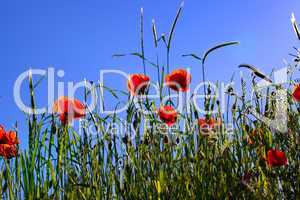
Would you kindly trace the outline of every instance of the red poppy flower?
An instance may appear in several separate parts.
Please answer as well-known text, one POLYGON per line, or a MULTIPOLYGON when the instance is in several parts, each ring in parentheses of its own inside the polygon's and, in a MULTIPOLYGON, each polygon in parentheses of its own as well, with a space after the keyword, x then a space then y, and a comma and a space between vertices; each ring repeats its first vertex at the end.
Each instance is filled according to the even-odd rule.
POLYGON ((84 106, 79 100, 75 99, 71 99, 67 97, 61 97, 56 101, 54 102, 53 107, 53 112, 59 114, 61 122, 64 124, 65 124, 73 120, 73 119, 77 119, 81 118, 85 116, 85 108, 84 106))
POLYGON ((2 126, 0 126, 0 156, 5 157, 3 158, 9 159, 13 157, 16 157, 18 153, 17 147, 17 143, 18 145, 19 143, 18 139, 16 133, 17 132, 11 131, 6 132, 2 126))
POLYGON ((10 159, 17 156, 18 154, 17 146, 15 145, 4 144, 0 144, 0 156, 1 156, 6 159, 10 159))
POLYGON ((206 135, 208 133, 219 125, 220 123, 221 122, 217 121, 213 118, 208 119, 204 118, 200 118, 199 120, 198 118, 198 123, 200 130, 201 133, 205 133, 206 135))
POLYGON ((177 121, 177 114, 176 110, 172 107, 168 105, 161 107, 158 112, 160 119, 170 127, 171 126, 177 121))
POLYGON ((128 77, 127 86, 128 84, 128 90, 129 90, 131 95, 134 96, 140 94, 144 94, 146 89, 148 86, 150 82, 150 78, 148 76, 141 74, 133 74, 128 77))
POLYGON ((191 75, 184 69, 178 69, 173 71, 165 77, 165 81, 167 86, 176 91, 186 92, 189 88, 189 84, 191 83, 191 75))
POLYGON ((18 138, 17 137, 16 132, 12 131, 10 131, 6 132, 3 127, 3 126, 0 125, 0 144, 7 144, 12 145, 19 144, 18 138))
POLYGON ((295 86, 292 93, 292 96, 295 101, 300 102, 300 84, 299 84, 295 86))
POLYGON ((270 149, 267 153, 267 163, 270 167, 274 167, 286 165, 288 164, 288 160, 284 152, 283 152, 279 150, 270 149))

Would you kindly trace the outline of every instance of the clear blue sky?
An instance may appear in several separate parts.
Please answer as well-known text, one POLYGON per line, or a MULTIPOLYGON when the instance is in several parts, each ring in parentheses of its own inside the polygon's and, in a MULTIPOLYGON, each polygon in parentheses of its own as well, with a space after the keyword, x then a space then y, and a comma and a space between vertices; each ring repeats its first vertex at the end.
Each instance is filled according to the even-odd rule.
MULTIPOLYGON (((145 16, 145 31, 146 55, 151 58, 155 55, 152 47, 151 20, 156 19, 158 33, 168 32, 180 2, 176 0, 130 0, 124 1, 118 0, 70 0, 66 1, 58 0, 45 1, 35 0, 1 0, 0 5, 0 22, 1 26, 0 39, 0 64, 1 68, 0 91, 0 123, 10 129, 17 120, 20 126, 20 137, 23 142, 27 141, 28 133, 24 116, 15 105, 13 98, 13 85, 18 75, 29 68, 43 68, 52 67, 65 70, 65 78, 59 81, 79 81, 85 78, 92 80, 98 80, 99 69, 120 69, 129 73, 142 72, 141 64, 139 60, 131 58, 112 59, 112 54, 116 53, 137 52, 139 48, 139 9, 144 6, 145 16)), ((208 48, 220 42, 234 40, 240 41, 240 46, 227 48, 214 54, 207 62, 208 73, 209 79, 227 81, 240 63, 250 63, 260 67, 264 72, 270 72, 272 68, 279 68, 283 66, 283 59, 288 58, 287 53, 293 52, 292 47, 298 44, 290 24, 290 16, 293 11, 300 20, 300 2, 296 0, 279 1, 269 0, 251 0, 246 1, 236 0, 186 0, 184 9, 175 34, 171 59, 171 68, 186 67, 192 67, 193 84, 200 80, 201 71, 199 64, 188 58, 181 58, 182 54, 194 52, 200 55, 208 48)), ((106 84, 111 87, 121 89, 126 89, 125 80, 110 78, 106 84)), ((45 84, 41 84, 36 93, 41 104, 46 97, 45 84)), ((28 90, 24 87, 24 97, 28 96, 28 90)), ((154 70, 149 72, 154 75, 154 70)))

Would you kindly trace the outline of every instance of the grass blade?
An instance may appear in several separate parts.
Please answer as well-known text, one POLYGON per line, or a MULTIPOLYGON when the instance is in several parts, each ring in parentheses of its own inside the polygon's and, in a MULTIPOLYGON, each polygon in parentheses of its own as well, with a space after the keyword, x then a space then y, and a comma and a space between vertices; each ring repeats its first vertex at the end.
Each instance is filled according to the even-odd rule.
POLYGON ((300 39, 300 33, 298 25, 295 18, 294 13, 292 13, 291 20, 292 25, 295 33, 298 39, 299 41, 300 39))
POLYGON ((182 2, 178 10, 175 18, 172 25, 171 29, 169 33, 169 36, 167 46, 168 51, 170 50, 172 38, 173 38, 174 31, 178 20, 183 8, 184 4, 184 2, 182 2))
POLYGON ((238 45, 240 43, 237 41, 233 41, 231 42, 226 42, 215 46, 211 48, 206 52, 205 53, 202 59, 202 63, 206 63, 205 62, 209 54, 218 49, 228 46, 234 45, 238 45))

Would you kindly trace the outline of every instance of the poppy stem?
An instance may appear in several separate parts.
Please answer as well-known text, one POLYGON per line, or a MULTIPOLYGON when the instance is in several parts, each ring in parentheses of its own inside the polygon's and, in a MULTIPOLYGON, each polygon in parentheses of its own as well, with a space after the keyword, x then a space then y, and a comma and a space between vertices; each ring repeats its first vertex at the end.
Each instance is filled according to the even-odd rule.
POLYGON ((144 75, 146 75, 146 68, 145 59, 144 44, 144 29, 143 31, 144 22, 143 24, 144 19, 143 19, 144 17, 143 12, 144 14, 143 8, 141 8, 140 23, 140 35, 141 39, 140 37, 141 47, 141 52, 142 56, 143 68, 144 75))
POLYGON ((206 89, 205 80, 206 82, 205 73, 205 65, 203 61, 202 64, 202 79, 204 86, 204 94, 206 97, 206 89))
MULTIPOLYGON (((167 74, 171 73, 170 72, 169 67, 169 62, 170 52, 169 48, 167 48, 167 74)), ((171 95, 170 87, 168 87, 169 102, 171 106, 171 98, 170 93, 171 95)))
POLYGON ((158 80, 159 88, 161 87, 161 83, 160 85, 161 81, 160 73, 159 62, 158 53, 156 53, 156 58, 157 72, 157 76, 158 80))

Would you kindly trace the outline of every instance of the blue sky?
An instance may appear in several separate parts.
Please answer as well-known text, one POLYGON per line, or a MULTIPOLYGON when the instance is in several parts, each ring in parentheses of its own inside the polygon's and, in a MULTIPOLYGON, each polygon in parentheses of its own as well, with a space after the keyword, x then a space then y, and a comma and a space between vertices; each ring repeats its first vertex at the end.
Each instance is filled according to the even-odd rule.
MULTIPOLYGON (((180 2, 176 0, 163 1, 159 0, 135 0, 128 1, 112 0, 108 1, 94 0, 68 0, 64 1, 53 0, 49 1, 29 0, 20 1, 14 0, 2 0, 0 4, 0 22, 1 26, 0 39, 0 63, 2 71, 0 97, 0 123, 10 129, 17 120, 20 127, 20 137, 22 141, 27 141, 26 121, 22 113, 15 104, 13 97, 13 85, 19 74, 31 67, 44 69, 51 67, 65 70, 65 78, 58 81, 80 81, 86 78, 90 80, 99 80, 99 69, 119 69, 129 73, 142 72, 141 61, 130 57, 113 59, 111 55, 118 53, 139 52, 139 11, 143 6, 145 17, 145 47, 147 57, 154 58, 155 54, 153 47, 151 28, 151 20, 155 19, 159 35, 168 32, 180 2)), ((264 71, 269 72, 274 68, 284 67, 283 59, 289 59, 288 53, 293 52, 292 47, 298 44, 290 23, 290 17, 292 12, 300 18, 300 3, 296 0, 281 1, 267 0, 255 0, 249 1, 233 0, 229 1, 221 0, 186 0, 182 16, 179 21, 173 42, 171 54, 171 69, 182 67, 191 67, 194 85, 201 80, 201 70, 198 63, 188 58, 182 58, 180 55, 193 52, 202 55, 205 50, 221 42, 233 40, 241 41, 238 47, 230 47, 217 52, 206 61, 209 80, 228 81, 239 64, 246 63, 254 64, 264 71)), ((117 77, 110 77, 105 84, 113 88, 126 89, 125 80, 117 77)), ((43 104, 47 94, 45 82, 37 89, 38 103, 43 104)), ((28 89, 24 86, 24 98, 28 96, 28 89)), ((155 76, 153 68, 147 69, 151 75, 155 76)))

